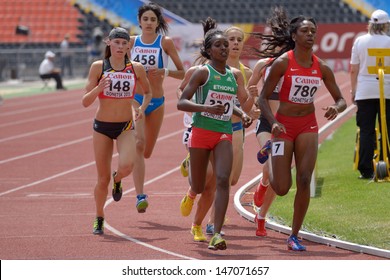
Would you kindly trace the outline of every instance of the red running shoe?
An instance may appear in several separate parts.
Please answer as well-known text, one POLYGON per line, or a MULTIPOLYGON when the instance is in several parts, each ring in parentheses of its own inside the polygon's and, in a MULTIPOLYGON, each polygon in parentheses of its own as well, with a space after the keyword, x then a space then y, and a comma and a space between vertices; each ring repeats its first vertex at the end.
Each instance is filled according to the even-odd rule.
POLYGON ((258 220, 257 215, 256 213, 255 221, 256 225, 257 223, 256 236, 260 236, 262 237, 267 236, 267 232, 265 226, 265 219, 259 219, 258 220))
POLYGON ((260 182, 254 194, 254 203, 256 207, 261 207, 264 201, 265 194, 267 189, 267 187, 263 185, 261 181, 260 182))

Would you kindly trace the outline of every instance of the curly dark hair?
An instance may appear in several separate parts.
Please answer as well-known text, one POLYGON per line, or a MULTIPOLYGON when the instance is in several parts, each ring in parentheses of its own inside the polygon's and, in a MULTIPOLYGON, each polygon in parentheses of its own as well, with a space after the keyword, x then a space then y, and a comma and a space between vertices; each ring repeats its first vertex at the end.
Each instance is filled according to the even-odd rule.
POLYGON ((256 54, 262 58, 271 57, 278 57, 282 54, 292 49, 295 47, 295 43, 292 38, 292 34, 296 33, 302 22, 306 20, 311 21, 317 27, 316 21, 311 17, 302 16, 302 15, 295 17, 290 21, 289 20, 286 12, 283 7, 274 7, 272 10, 272 14, 270 18, 267 19, 267 24, 271 30, 271 34, 258 33, 256 32, 250 33, 254 36, 262 40, 261 48, 260 50, 256 49, 254 50, 256 54))

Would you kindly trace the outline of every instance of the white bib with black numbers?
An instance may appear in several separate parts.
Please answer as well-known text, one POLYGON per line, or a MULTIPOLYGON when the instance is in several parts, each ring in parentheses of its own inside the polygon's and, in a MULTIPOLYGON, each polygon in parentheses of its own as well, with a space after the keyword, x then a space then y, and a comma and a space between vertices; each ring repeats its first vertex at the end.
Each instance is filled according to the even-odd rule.
POLYGON ((103 76, 109 76, 111 80, 111 82, 110 86, 105 88, 103 91, 104 96, 107 96, 113 98, 132 98, 133 96, 134 89, 135 83, 135 75, 132 73, 117 72, 113 73, 111 72, 107 72, 103 74, 105 75, 103 76))
POLYGON ((309 76, 291 76, 291 86, 289 94, 289 99, 291 102, 303 104, 308 104, 313 103, 315 94, 321 85, 321 78, 317 77, 309 76))

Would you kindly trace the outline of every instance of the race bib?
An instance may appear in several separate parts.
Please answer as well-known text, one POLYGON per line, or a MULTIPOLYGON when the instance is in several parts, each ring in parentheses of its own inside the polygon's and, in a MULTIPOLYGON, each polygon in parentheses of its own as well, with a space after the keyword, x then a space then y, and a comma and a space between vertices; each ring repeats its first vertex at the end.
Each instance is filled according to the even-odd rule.
POLYGON ((146 70, 154 68, 158 68, 158 60, 160 53, 160 48, 142 47, 135 47, 133 52, 133 56, 132 60, 136 61, 142 64, 146 70))
POLYGON ((183 119, 183 123, 185 127, 190 128, 192 126, 193 120, 191 115, 187 113, 184 113, 183 119))
POLYGON ((321 85, 321 78, 317 77, 309 76, 292 76, 291 79, 292 82, 288 100, 294 103, 306 104, 313 103, 315 94, 321 85))
POLYGON ((133 98, 133 95, 135 83, 135 78, 133 73, 114 72, 116 73, 105 73, 105 76, 109 76, 111 80, 111 85, 103 90, 103 94, 108 97, 117 98, 133 98))
POLYGON ((204 103, 205 105, 209 105, 222 104, 225 108, 224 114, 220 115, 213 114, 206 112, 202 112, 201 114, 202 116, 218 120, 225 121, 230 121, 232 113, 233 113, 233 105, 235 97, 235 95, 221 92, 217 92, 210 90, 204 103))

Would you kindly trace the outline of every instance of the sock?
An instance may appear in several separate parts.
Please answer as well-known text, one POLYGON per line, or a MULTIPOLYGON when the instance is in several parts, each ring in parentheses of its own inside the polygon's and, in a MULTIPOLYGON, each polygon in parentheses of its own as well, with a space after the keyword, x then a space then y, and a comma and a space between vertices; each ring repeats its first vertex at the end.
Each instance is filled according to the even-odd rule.
POLYGON ((197 195, 196 193, 191 190, 191 188, 190 188, 187 193, 188 197, 192 198, 190 199, 195 199, 197 195))
POLYGON ((264 184, 262 180, 261 179, 260 184, 264 187, 268 187, 270 183, 269 184, 269 180, 267 184, 264 184))

